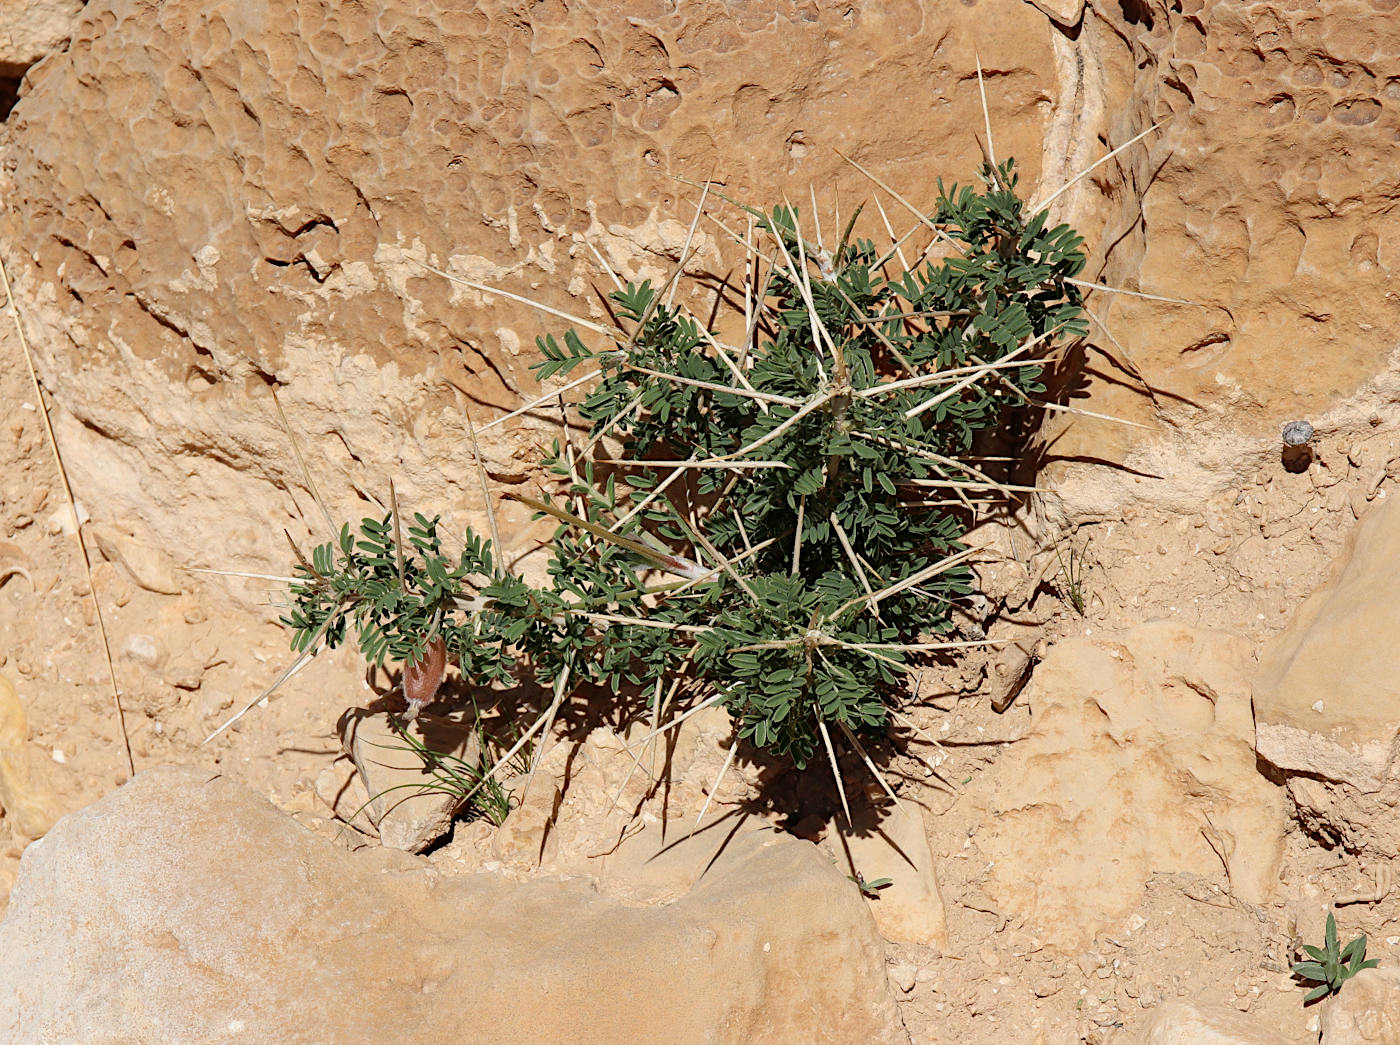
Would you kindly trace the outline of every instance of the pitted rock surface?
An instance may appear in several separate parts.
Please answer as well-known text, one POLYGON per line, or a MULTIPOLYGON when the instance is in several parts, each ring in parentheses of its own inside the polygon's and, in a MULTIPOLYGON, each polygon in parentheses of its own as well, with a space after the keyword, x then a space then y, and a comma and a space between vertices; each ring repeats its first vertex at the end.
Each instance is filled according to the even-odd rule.
MULTIPOLYGON (((874 166, 930 206, 938 174, 969 180, 982 156, 968 129, 980 115, 973 30, 986 14, 968 6, 871 8, 800 3, 574 4, 449 3, 409 0, 373 5, 315 0, 251 5, 240 0, 89 3, 67 54, 39 68, 11 119, 5 234, 44 377, 70 415, 58 419, 79 488, 148 543, 200 549, 218 536, 223 552, 271 567, 287 554, 278 526, 230 526, 213 506, 237 502, 253 514, 293 520, 308 502, 266 386, 275 385, 332 507, 358 519, 354 484, 381 497, 391 472, 407 504, 451 513, 482 506, 452 380, 468 394, 478 425, 533 393, 534 337, 568 325, 503 297, 489 298, 425 270, 421 263, 608 321, 596 297, 614 286, 581 238, 587 236, 621 277, 663 279, 683 245, 698 191, 674 179, 720 179, 725 193, 761 204, 806 200, 811 184, 829 221, 838 197, 847 215, 872 188, 832 147, 874 166)), ((1034 184, 1043 125, 1054 90, 1046 20, 1029 5, 998 1, 999 32, 982 53, 999 153, 1016 156, 1034 184)), ((491 431, 485 447, 493 475, 527 474, 537 435, 507 441, 491 431)), ((694 268, 724 273, 737 257, 719 227, 698 228, 694 268)), ((707 312, 713 290, 695 300, 707 312)))
POLYGON ((1076 41, 1056 40, 1062 81, 1080 83, 1078 115, 1058 114, 1054 134, 1067 154, 1101 114, 1103 140, 1115 147, 1162 120, 1161 128, 1114 160, 1100 185, 1069 196, 1066 210, 1095 251, 1089 276, 1112 286, 1191 303, 1183 304, 1095 292, 1089 305, 1119 342, 1115 346, 1096 324, 1093 341, 1118 362, 1090 349, 1086 385, 1095 410, 1150 425, 1149 431, 1064 414, 1049 425, 1056 473, 1074 473, 1064 494, 1075 510, 1090 512, 1140 496, 1184 506, 1270 462, 1280 424, 1307 415, 1325 430, 1361 430, 1398 395, 1392 359, 1400 299, 1391 292, 1397 227, 1390 202, 1400 189, 1400 175, 1387 160, 1400 131, 1400 28, 1393 0, 1338 0, 1324 4, 1153 1, 1088 7, 1076 41), (1109 471, 1103 461, 1126 462, 1133 471, 1109 471))

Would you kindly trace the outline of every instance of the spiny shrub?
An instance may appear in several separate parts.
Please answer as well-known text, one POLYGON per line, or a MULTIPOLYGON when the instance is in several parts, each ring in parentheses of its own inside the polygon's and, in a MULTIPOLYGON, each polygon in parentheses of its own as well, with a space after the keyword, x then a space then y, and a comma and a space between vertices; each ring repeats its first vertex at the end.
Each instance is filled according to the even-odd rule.
POLYGON ((393 516, 366 520, 298 565, 290 625, 296 649, 338 645, 353 630, 367 659, 422 663, 439 641, 469 684, 500 684, 527 672, 555 694, 553 711, 581 687, 630 688, 665 702, 683 681, 696 702, 726 705, 744 738, 803 766, 822 748, 834 763, 832 731, 859 748, 858 735, 881 735, 917 661, 950 646, 954 603, 971 591, 972 575, 959 540, 976 503, 1006 492, 972 458, 974 438, 1044 392, 1040 377, 1055 340, 1085 334, 1076 276, 1084 263, 1078 235, 1024 210, 1012 161, 983 170, 983 188, 944 189, 923 224, 930 247, 906 270, 901 247, 851 239, 854 216, 831 249, 807 237, 790 205, 765 213, 745 207, 752 228, 744 339, 728 344, 648 283, 628 285, 611 296, 619 329, 594 346, 575 330, 538 338, 540 381, 596 368, 597 384, 578 409, 591 428, 587 447, 556 442, 542 463, 558 480, 555 494, 519 499, 557 520, 547 585, 535 586, 503 567, 499 548, 468 529, 460 553, 445 552, 437 518, 416 515, 404 539, 393 516))

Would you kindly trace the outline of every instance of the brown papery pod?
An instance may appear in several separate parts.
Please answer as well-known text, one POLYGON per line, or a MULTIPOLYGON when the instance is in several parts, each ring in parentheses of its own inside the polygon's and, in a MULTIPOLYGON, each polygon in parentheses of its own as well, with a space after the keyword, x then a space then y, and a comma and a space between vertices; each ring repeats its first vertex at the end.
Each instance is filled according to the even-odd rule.
POLYGON ((443 681, 446 663, 446 647, 441 637, 435 635, 427 644, 422 658, 415 664, 405 664, 403 676, 404 695, 411 706, 422 707, 431 702, 443 681))

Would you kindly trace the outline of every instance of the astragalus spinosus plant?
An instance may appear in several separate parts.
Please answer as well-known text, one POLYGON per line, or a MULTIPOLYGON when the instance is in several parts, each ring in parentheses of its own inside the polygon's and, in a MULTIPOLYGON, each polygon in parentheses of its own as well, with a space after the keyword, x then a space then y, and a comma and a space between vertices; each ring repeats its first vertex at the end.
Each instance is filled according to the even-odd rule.
POLYGON ((549 728, 561 705, 584 687, 646 694, 653 718, 720 703, 732 713, 740 737, 804 766, 821 752, 836 768, 835 748, 884 734, 920 659, 963 644, 950 639, 954 604, 972 588, 969 554, 958 542, 980 503, 1008 491, 972 458, 974 438, 1044 392, 1039 379, 1057 341, 1085 334, 1076 276, 1084 263, 1078 235, 1026 211, 1011 161, 983 170, 983 188, 945 189, 911 236, 881 246, 851 237, 854 215, 833 244, 800 223, 796 208, 738 209, 748 232, 730 234, 748 250, 742 338, 727 341, 672 303, 673 288, 631 284, 611 295, 617 330, 580 320, 578 329, 539 338, 538 377, 597 383, 577 409, 591 432, 586 446, 557 441, 542 463, 559 481, 526 504, 557 521, 547 585, 534 586, 504 566, 498 543, 468 530, 459 553, 447 554, 436 518, 371 518, 299 563, 289 624, 299 651, 337 645, 353 630, 368 661, 403 661, 410 705, 431 699, 447 659, 472 686, 503 683, 527 673, 554 697, 524 738, 549 728))

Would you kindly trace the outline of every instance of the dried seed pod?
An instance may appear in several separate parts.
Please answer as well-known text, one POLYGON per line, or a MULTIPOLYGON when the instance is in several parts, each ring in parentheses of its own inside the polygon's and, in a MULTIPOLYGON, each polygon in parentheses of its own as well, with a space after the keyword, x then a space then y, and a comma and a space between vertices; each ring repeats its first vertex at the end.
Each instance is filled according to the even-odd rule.
POLYGON ((403 675, 403 691, 410 708, 410 713, 414 714, 433 700, 443 680, 446 664, 446 648, 441 636, 434 636, 427 644, 423 655, 417 663, 405 663, 403 675))

